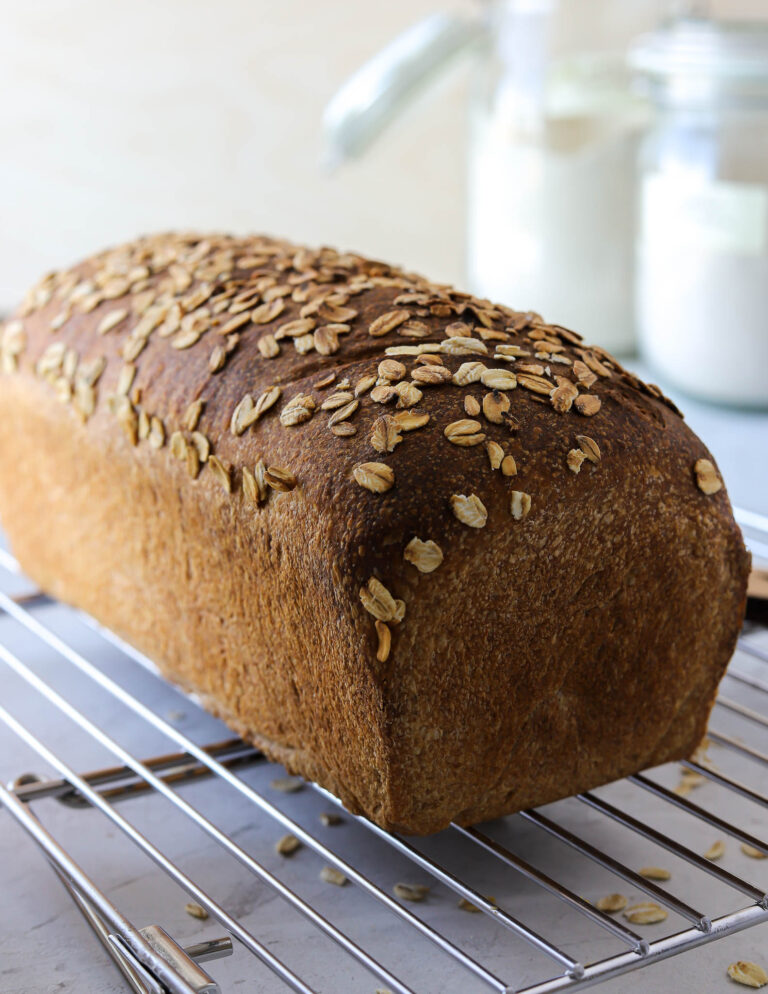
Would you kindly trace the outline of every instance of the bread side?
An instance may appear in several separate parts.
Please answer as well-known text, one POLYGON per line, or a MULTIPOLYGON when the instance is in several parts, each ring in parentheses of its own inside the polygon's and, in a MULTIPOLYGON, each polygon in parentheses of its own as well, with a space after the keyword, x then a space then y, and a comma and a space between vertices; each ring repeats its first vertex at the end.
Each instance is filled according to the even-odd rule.
POLYGON ((351 807, 392 828, 422 833, 548 801, 693 751, 703 733, 716 686, 731 653, 743 610, 748 558, 711 456, 665 399, 570 331, 361 258, 264 239, 167 235, 132 243, 43 280, 3 331, 0 388, 0 455, 8 471, 0 479, 0 519, 25 570, 54 595, 82 607, 152 656, 171 678, 199 691, 236 729, 294 770, 329 786, 351 807))

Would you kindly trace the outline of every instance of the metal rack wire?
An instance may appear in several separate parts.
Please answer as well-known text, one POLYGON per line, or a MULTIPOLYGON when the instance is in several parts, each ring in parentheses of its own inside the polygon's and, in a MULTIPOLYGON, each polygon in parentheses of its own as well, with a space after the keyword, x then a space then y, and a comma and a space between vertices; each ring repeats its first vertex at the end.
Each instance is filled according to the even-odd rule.
MULTIPOLYGON (((233 858, 259 884, 279 895, 289 911, 304 916, 307 934, 315 930, 393 994, 416 994, 413 980, 401 978, 398 950, 363 940, 318 902, 287 882, 263 852, 252 853, 217 823, 214 809, 198 791, 195 805, 187 796, 192 785, 211 781, 249 807, 253 819, 292 834, 326 864, 337 869, 363 894, 371 923, 391 915, 405 932, 418 936, 432 955, 445 957, 458 983, 473 982, 478 990, 532 994, 581 989, 768 920, 767 889, 717 864, 634 810, 595 791, 505 820, 534 834, 534 856, 545 839, 598 869, 604 877, 652 900, 669 913, 672 929, 654 938, 588 901, 568 882, 518 851, 514 835, 487 826, 466 828, 453 825, 432 844, 390 834, 362 818, 343 817, 364 835, 363 846, 380 846, 479 911, 494 929, 504 930, 517 949, 528 947, 536 951, 535 979, 511 980, 513 963, 484 964, 478 951, 420 907, 409 907, 391 893, 374 870, 362 868, 346 848, 341 833, 332 843, 279 803, 250 773, 269 764, 258 751, 235 739, 202 746, 147 701, 127 677, 138 663, 152 671, 151 662, 81 615, 103 643, 119 647, 122 659, 119 679, 73 640, 64 638, 45 611, 53 602, 37 591, 9 594, 7 581, 19 573, 13 557, 0 550, 0 654, 0 662, 61 719, 72 723, 119 764, 81 775, 29 724, 0 704, 0 721, 53 771, 49 776, 22 775, 0 790, 0 804, 36 842, 133 990, 142 994, 216 994, 221 987, 200 964, 232 952, 233 940, 294 991, 310 994, 318 988, 254 932, 116 806, 137 796, 162 798, 208 839, 216 859, 233 858), (94 809, 222 926, 227 935, 183 948, 159 926, 136 927, 42 822, 34 807, 48 798, 72 808, 94 809), (530 923, 524 901, 491 900, 465 868, 485 860, 529 894, 544 894, 611 944, 609 955, 590 956, 588 942, 581 951, 569 937, 530 923), (177 751, 142 760, 103 727, 98 715, 88 714, 34 665, 40 647, 52 653, 129 717, 137 738, 171 742, 177 751), (603 843, 606 831, 625 832, 688 866, 696 881, 713 880, 718 898, 708 905, 642 875, 603 843), (598 819, 603 831, 589 837, 571 827, 563 805, 574 804, 598 819), (459 864, 439 854, 443 843, 461 851, 459 864), (1 638, 12 628, 17 638, 1 638)), ((685 768, 765 816, 768 797, 750 772, 768 769, 768 756, 759 743, 768 728, 768 648, 762 648, 760 630, 746 627, 720 692, 709 736, 717 749, 739 762, 738 777, 707 762, 687 762, 685 768)), ((675 812, 768 856, 768 839, 669 788, 654 770, 628 778, 623 786, 658 812, 675 812)), ((768 559, 768 520, 748 512, 736 512, 755 557, 768 559)), ((313 784, 316 800, 326 808, 340 802, 313 784)))

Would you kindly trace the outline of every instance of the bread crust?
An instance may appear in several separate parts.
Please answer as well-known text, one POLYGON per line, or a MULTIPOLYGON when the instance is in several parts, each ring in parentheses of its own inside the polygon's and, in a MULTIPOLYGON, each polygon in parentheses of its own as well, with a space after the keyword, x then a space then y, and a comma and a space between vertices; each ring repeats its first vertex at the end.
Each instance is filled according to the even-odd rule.
POLYGON ((52 594, 85 610, 152 657, 170 678, 201 693, 211 708, 272 757, 337 793, 348 807, 393 830, 426 833, 545 803, 692 752, 702 737, 720 677, 733 650, 744 608, 749 560, 711 455, 657 389, 640 383, 613 358, 533 315, 494 306, 361 257, 304 249, 268 239, 166 235, 130 243, 41 282, 3 331, 0 383, 0 520, 25 571, 52 594), (238 429, 274 385, 281 394, 257 421, 238 429), (412 408, 430 419, 408 431, 393 419, 412 408), (417 567, 434 562, 414 539, 435 543, 443 557, 428 573, 417 567), (461 384, 469 362, 483 362, 485 380, 461 384), (515 476, 491 467, 498 456, 513 456, 515 476), (451 500, 478 497, 487 518, 478 528, 477 506, 451 500), (134 329, 152 326, 140 348, 134 329), (419 355, 393 354, 404 348, 429 347, 419 355), (136 372, 125 394, 128 362, 136 372), (332 434, 348 424, 356 434, 332 434))

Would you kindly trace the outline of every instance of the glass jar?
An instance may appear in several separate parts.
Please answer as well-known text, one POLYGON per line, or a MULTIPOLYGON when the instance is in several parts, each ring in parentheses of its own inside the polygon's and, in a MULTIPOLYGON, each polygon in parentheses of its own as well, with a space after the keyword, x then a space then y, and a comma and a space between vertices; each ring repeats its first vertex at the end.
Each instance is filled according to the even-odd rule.
POLYGON ((638 188, 637 321, 642 352, 663 379, 693 395, 720 403, 768 408, 768 110, 768 25, 685 20, 644 38, 634 48, 631 60, 656 108, 655 124, 642 145, 638 188))
POLYGON ((577 328, 586 338, 620 354, 634 349, 634 213, 637 148, 649 115, 648 103, 633 91, 625 55, 630 42, 657 25, 671 0, 495 0, 477 5, 475 17, 434 14, 410 28, 356 72, 329 102, 324 119, 329 161, 336 164, 363 153, 404 106, 461 52, 472 57, 474 81, 469 108, 466 270, 469 288, 478 295, 542 313, 549 320, 577 328))
POLYGON ((467 269, 470 288, 478 295, 536 309, 548 319, 579 330, 590 340, 620 354, 634 349, 634 292, 635 192, 637 148, 648 121, 648 106, 631 88, 624 48, 637 17, 620 24, 616 6, 604 9, 602 21, 592 9, 593 34, 587 39, 580 37, 570 7, 541 0, 508 0, 492 7, 493 27, 486 41, 486 53, 477 66, 477 85, 471 102, 468 156, 468 214, 467 269), (610 37, 598 37, 597 26, 611 25, 610 37))

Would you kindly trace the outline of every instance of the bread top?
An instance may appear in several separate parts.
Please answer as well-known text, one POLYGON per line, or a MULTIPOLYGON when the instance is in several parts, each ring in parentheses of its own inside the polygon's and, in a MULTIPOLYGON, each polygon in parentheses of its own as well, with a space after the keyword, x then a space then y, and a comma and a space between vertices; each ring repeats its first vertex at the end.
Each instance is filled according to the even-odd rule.
MULTIPOLYGON (((422 575, 439 569, 454 530, 521 526, 571 491, 580 501, 618 475, 634 472, 638 447, 647 446, 673 488, 699 501, 721 492, 722 482, 706 450, 683 424, 679 412, 657 387, 643 383, 602 348, 585 346, 580 335, 530 312, 516 311, 355 254, 309 249, 271 238, 164 233, 114 248, 41 280, 1 330, 0 369, 42 378, 75 416, 111 432, 118 422, 128 444, 152 450, 158 466, 179 462, 197 485, 263 513, 288 493, 342 505, 355 522, 342 529, 349 550, 360 549, 354 564, 362 605, 376 621, 379 658, 387 658, 392 626, 402 622, 406 603, 390 591, 386 574, 393 556, 422 575)), ((719 517, 731 520, 724 490, 717 499, 719 517)))

